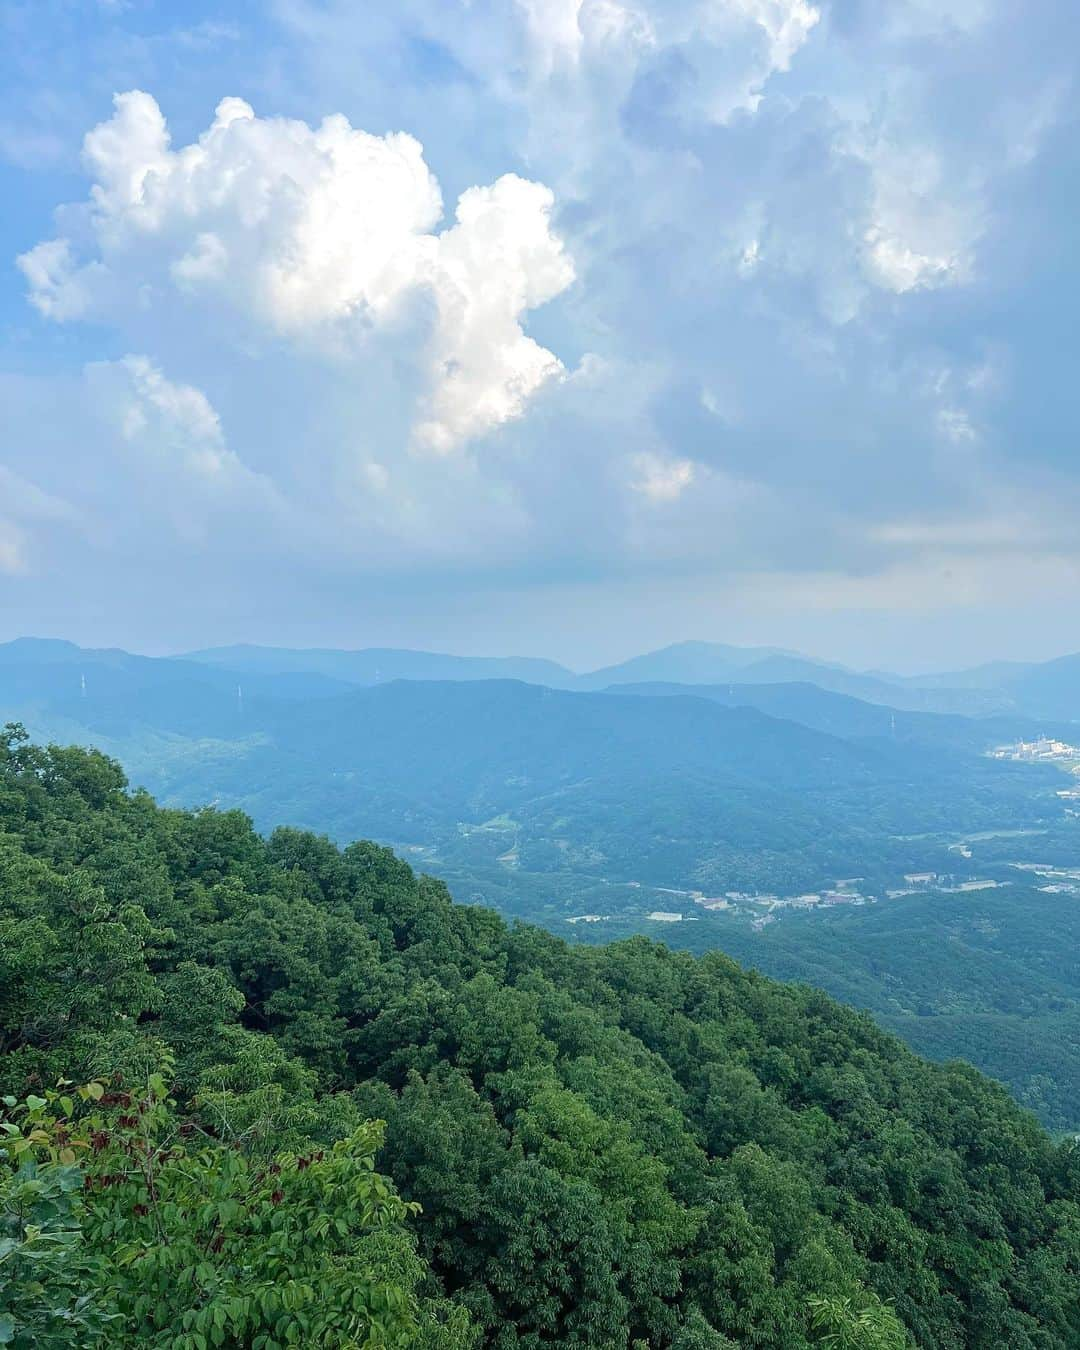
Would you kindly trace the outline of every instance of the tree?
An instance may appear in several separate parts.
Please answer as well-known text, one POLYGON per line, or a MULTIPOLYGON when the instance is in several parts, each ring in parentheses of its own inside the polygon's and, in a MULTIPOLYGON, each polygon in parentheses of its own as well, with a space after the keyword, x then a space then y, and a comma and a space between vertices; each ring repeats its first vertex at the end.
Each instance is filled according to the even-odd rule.
POLYGON ((906 1331, 891 1309, 871 1298, 860 1301, 847 1297, 817 1297, 808 1301, 816 1343, 831 1350, 905 1350, 909 1343, 906 1331))

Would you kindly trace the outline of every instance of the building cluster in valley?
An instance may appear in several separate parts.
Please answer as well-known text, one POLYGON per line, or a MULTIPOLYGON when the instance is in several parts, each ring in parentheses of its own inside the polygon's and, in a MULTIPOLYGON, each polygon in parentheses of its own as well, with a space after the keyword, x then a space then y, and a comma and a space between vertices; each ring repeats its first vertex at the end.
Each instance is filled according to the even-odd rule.
POLYGON ((1048 762, 1068 766, 1075 763, 1080 766, 1080 748, 1055 738, 1041 737, 1032 741, 1020 741, 992 749, 988 752, 991 758, 1006 760, 1029 762, 1048 762))
MULTIPOLYGON (((583 913, 565 918, 570 925, 624 921, 635 912, 639 921, 658 926, 730 920, 758 931, 788 915, 825 913, 839 906, 869 906, 918 895, 973 895, 1006 887, 1030 887, 1048 894, 1080 897, 1080 865, 1071 867, 1072 857, 1063 862, 990 861, 983 876, 974 871, 974 850, 981 842, 1030 836, 1030 844, 1046 831, 1035 829, 998 829, 937 842, 957 862, 941 870, 915 870, 897 875, 890 885, 884 878, 843 877, 817 889, 786 894, 748 889, 715 891, 656 885, 638 880, 617 882, 617 886, 640 893, 642 899, 628 911, 623 905, 606 913, 583 913)), ((1052 752, 1073 748, 1056 741, 1046 741, 1052 752)), ((1080 782, 1070 791, 1080 801, 1080 782)), ((1080 765, 1075 771, 1080 780, 1080 765)))
POLYGON ((1009 865, 1019 871, 1037 878, 1042 883, 1036 888, 1044 893, 1080 896, 1080 868, 1073 868, 1037 863, 1013 863, 1009 865))
MULTIPOLYGON (((990 890, 1013 884, 1009 880, 921 871, 904 874, 902 884, 870 892, 863 877, 839 879, 819 890, 787 895, 777 893, 732 890, 717 894, 671 887, 649 887, 653 893, 684 902, 684 908, 656 909, 640 914, 646 922, 660 924, 693 922, 706 916, 685 907, 687 901, 699 911, 748 921, 752 929, 759 930, 789 913, 824 911, 837 906, 864 906, 924 893, 961 894, 990 890)), ((1045 868, 1039 864, 1009 864, 1036 874, 1044 883, 1039 889, 1080 893, 1080 869, 1045 868)), ((568 924, 594 924, 625 915, 585 913, 566 918, 568 924)), ((636 889, 643 889, 640 882, 625 883, 636 889)), ((965 847, 961 855, 969 859, 972 851, 965 847)))
MULTIPOLYGON (((1022 741, 997 747, 988 752, 990 757, 1000 760, 1053 765, 1077 779, 1080 779, 1080 747, 1053 737, 1041 737, 1031 741, 1022 741)), ((1076 782, 1071 786, 1058 789, 1055 795, 1065 803, 1066 815, 1073 817, 1080 816, 1080 782, 1076 782)))

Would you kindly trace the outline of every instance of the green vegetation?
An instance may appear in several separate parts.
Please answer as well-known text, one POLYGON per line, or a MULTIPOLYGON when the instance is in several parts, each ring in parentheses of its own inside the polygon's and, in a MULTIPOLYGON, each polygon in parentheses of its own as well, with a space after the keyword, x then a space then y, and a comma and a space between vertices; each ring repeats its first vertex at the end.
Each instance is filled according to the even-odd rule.
MULTIPOLYGON (((1055 794, 1069 779, 1052 766, 989 761, 986 747, 1063 728, 1001 716, 987 720, 892 709, 804 683, 623 686, 618 694, 567 692, 505 681, 443 683, 430 679, 351 689, 348 683, 399 674, 492 674, 491 663, 445 663, 402 653, 284 653, 237 649, 215 655, 216 664, 83 652, 66 644, 26 642, 0 646, 0 709, 26 714, 39 738, 95 743, 124 764, 130 778, 169 805, 240 807, 266 832, 285 821, 337 839, 375 838, 447 884, 456 898, 593 941, 640 932, 649 911, 693 907, 657 888, 797 894, 857 874, 863 891, 881 895, 910 871, 1018 878, 1007 862, 1019 856, 1070 866, 1080 865, 1080 822, 1055 794), (590 912, 611 917, 596 928, 563 929, 565 918, 590 912), (961 836, 973 841, 970 862, 948 846, 961 836)), ((802 979, 873 1013, 923 1054, 965 1058, 1003 1082, 1055 1132, 1080 1128, 1080 1033, 1075 976, 1028 965, 1029 952, 1071 950, 1071 904, 1016 887, 984 902, 909 898, 897 905, 801 920, 789 916, 760 935, 722 920, 648 931, 694 951, 716 946, 776 977, 802 979), (988 906, 1001 937, 955 931, 988 906), (1010 989, 1025 991, 1013 1007, 1002 1005, 1010 989)))
MULTIPOLYGON (((1075 896, 1045 893, 1020 885, 960 894, 932 893, 908 896, 865 908, 836 907, 812 915, 792 913, 758 932, 724 917, 704 914, 697 922, 666 925, 663 938, 675 947, 699 954, 717 948, 774 978, 813 984, 845 1002, 867 1010, 921 1053, 935 1059, 964 1058, 1001 1081, 1054 1132, 1080 1131, 1080 972, 1074 955, 1080 945, 1080 902, 1075 896)), ((567 930, 568 937, 593 942, 625 938, 645 927, 640 920, 616 920, 567 930)))
POLYGON ((161 810, 145 793, 129 794, 119 767, 96 752, 35 748, 13 730, 0 737, 0 1203, 0 1344, 53 1347, 377 1346, 719 1350, 726 1346, 1052 1350, 1080 1345, 1080 1152, 1053 1140, 997 1086, 962 1064, 926 1064, 868 1019, 807 988, 778 985, 713 952, 698 959, 640 939, 605 947, 572 947, 534 927, 510 928, 491 911, 454 905, 440 882, 416 876, 387 849, 280 829, 264 842, 239 812, 161 810))
MULTIPOLYGON (((240 1130, 228 1116, 234 1105, 226 1091, 197 1115, 178 1115, 161 1071, 154 1071, 130 1091, 93 1080, 76 1088, 66 1082, 22 1103, 8 1096, 4 1134, 9 1166, 0 1168, 0 1215, 5 1233, 0 1272, 0 1342, 20 1348, 144 1344, 199 1350, 206 1346, 424 1346, 446 1350, 475 1344, 465 1312, 416 1298, 414 1290, 427 1274, 403 1221, 414 1210, 372 1166, 382 1133, 377 1125, 365 1124, 324 1148, 279 1153, 289 1134, 281 1116, 256 1114, 240 1130)), ((159 1050, 162 1067, 172 1068, 167 1055, 159 1050)))
POLYGON ((279 676, 247 677, 243 700, 236 695, 240 676, 215 667, 132 658, 91 668, 85 697, 74 664, 22 665, 0 663, 0 708, 32 726, 38 736, 92 743, 121 759, 132 779, 172 806, 212 802, 244 809, 264 831, 284 822, 327 833, 341 843, 360 836, 421 853, 425 868, 453 881, 456 890, 526 918, 538 914, 537 892, 559 897, 554 914, 580 913, 579 895, 592 885, 629 882, 706 890, 806 890, 850 874, 887 884, 906 871, 950 871, 949 837, 996 829, 1061 827, 1067 818, 1056 791, 1065 780, 1053 767, 990 761, 981 754, 987 734, 965 719, 901 714, 895 740, 889 711, 787 685, 774 716, 747 706, 723 707, 711 691, 678 697, 569 692, 509 681, 404 681, 328 696, 300 683, 297 698, 285 699, 279 676))

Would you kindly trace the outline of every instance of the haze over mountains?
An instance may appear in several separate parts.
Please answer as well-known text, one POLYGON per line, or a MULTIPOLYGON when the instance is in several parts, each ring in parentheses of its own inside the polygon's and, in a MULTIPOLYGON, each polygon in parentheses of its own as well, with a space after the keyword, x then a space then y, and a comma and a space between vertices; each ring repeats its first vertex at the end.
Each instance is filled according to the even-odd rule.
POLYGON ((448 882, 455 897, 590 939, 658 931, 698 951, 721 946, 775 974, 801 976, 881 1015, 919 1047, 966 1057, 999 1075, 1055 1129, 1080 1124, 1080 989, 1055 958, 1080 880, 1080 825, 1069 764, 994 759, 988 750, 1049 735, 1070 744, 1080 739, 1080 696, 1073 697, 1077 657, 1031 666, 1010 663, 919 681, 854 672, 780 651, 688 643, 582 675, 551 662, 374 649, 354 652, 237 647, 158 658, 26 638, 0 646, 0 721, 21 720, 38 740, 96 745, 121 761, 134 785, 147 787, 167 805, 241 807, 263 831, 286 823, 347 840, 373 837, 448 882), (923 940, 940 952, 940 974, 927 984, 918 955, 923 940), (912 874, 940 892, 908 902, 912 874))
POLYGON ((1001 711, 1066 720, 1080 719, 1080 654, 1041 663, 999 662, 956 672, 905 677, 883 672, 860 672, 779 648, 738 646, 689 640, 587 673, 576 673, 555 662, 528 658, 484 658, 376 648, 353 651, 284 649, 242 645, 188 653, 185 660, 256 674, 317 673, 352 684, 372 684, 394 679, 521 679, 555 688, 597 690, 615 685, 660 682, 699 685, 731 683, 746 685, 801 682, 895 708, 977 716, 1001 711))
MULTIPOLYGON (((1071 724, 999 710, 1012 698, 1002 689, 971 690, 978 717, 908 708, 907 703, 960 698, 964 690, 917 690, 772 650, 688 643, 581 676, 549 662, 457 657, 387 650, 307 652, 242 646, 163 659, 26 638, 0 647, 0 713, 58 740, 89 740, 116 754, 134 777, 170 802, 240 805, 265 827, 284 819, 346 839, 364 835, 424 853, 426 865, 464 880, 470 894, 516 910, 535 904, 535 878, 546 878, 563 897, 555 911, 573 909, 581 882, 710 890, 820 887, 839 875, 869 874, 883 885, 905 871, 943 868, 956 838, 989 829, 1062 828, 1070 818, 1059 768, 987 758, 991 747, 1051 733, 1068 739, 1071 724), (871 684, 880 700, 867 702, 832 686, 871 684), (649 674, 687 678, 645 681, 649 674)), ((1054 687, 1066 716, 1080 712, 1066 697, 1067 681, 1008 666, 1009 689, 1054 687)))
MULTIPOLYGON (((913 676, 858 671, 777 648, 732 646, 718 643, 683 642, 592 671, 577 673, 556 662, 538 658, 461 656, 390 648, 352 650, 275 648, 243 644, 196 651, 172 657, 145 658, 115 649, 87 649, 60 640, 24 638, 0 646, 0 665, 10 669, 35 666, 109 669, 118 680, 158 682, 165 674, 213 683, 207 672, 219 672, 224 685, 234 674, 243 676, 251 690, 285 697, 337 693, 350 686, 368 686, 398 680, 468 680, 512 679, 564 690, 599 691, 619 685, 807 685, 894 709, 983 717, 998 713, 1064 721, 1080 720, 1080 653, 1040 663, 1004 661, 960 671, 913 676)), ((64 677, 53 671, 58 688, 64 677)))

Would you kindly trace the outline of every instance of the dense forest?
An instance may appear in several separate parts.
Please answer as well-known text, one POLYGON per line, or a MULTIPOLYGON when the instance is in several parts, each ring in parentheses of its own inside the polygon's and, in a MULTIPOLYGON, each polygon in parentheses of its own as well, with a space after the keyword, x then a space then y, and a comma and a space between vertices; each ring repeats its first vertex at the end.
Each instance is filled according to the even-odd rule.
MULTIPOLYGON (((704 913, 696 922, 663 925, 664 939, 672 946, 698 954, 719 947, 736 959, 775 978, 809 983, 856 1007, 864 1008, 918 1051, 935 1059, 964 1058, 1001 1081, 1054 1132, 1080 1132, 1080 970, 1075 955, 1080 946, 1080 904, 1075 896, 1016 885, 956 894, 929 892, 860 908, 837 906, 812 915, 792 913, 756 932, 744 923, 704 913)), ((614 919, 595 925, 565 925, 566 935, 578 941, 612 941, 658 925, 614 919)))
POLYGON ((25 1347, 377 1346, 717 1350, 727 1346, 1049 1350, 1080 1345, 1080 1150, 1055 1141, 998 1086, 964 1064, 927 1064, 872 1021, 807 987, 776 984, 715 952, 696 957, 642 940, 579 948, 481 908, 455 905, 441 882, 417 876, 388 849, 280 828, 264 840, 240 812, 163 810, 97 751, 36 747, 12 727, 0 742, 0 1344, 25 1347))

